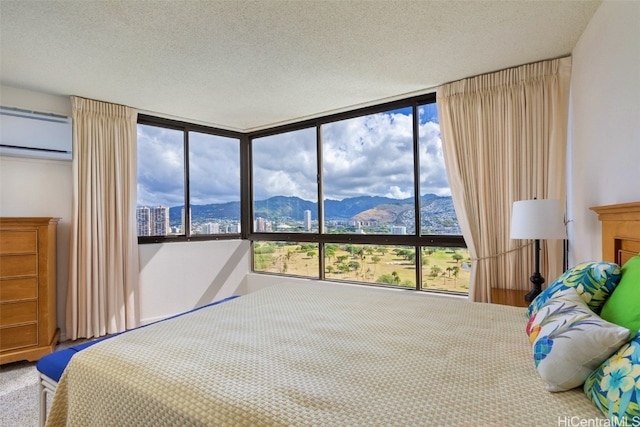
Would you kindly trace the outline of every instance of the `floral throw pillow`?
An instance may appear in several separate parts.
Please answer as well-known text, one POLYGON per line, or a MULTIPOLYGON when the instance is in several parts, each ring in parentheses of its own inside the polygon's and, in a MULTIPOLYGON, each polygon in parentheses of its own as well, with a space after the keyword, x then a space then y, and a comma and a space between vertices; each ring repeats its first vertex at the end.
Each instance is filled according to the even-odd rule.
POLYGON ((584 391, 590 399, 609 419, 612 425, 635 425, 640 418, 640 333, 638 333, 633 340, 623 346, 588 377, 584 385, 584 391))
POLYGON ((533 348, 535 366, 546 385, 546 389, 553 392, 568 390, 582 385, 587 377, 604 361, 629 339, 629 330, 604 320, 592 312, 574 288, 569 288, 559 293, 540 308, 529 320, 526 330, 533 348))
POLYGON ((621 269, 617 264, 608 262, 583 262, 568 270, 553 282, 540 294, 530 303, 528 310, 528 316, 531 317, 549 300, 559 293, 569 288, 574 288, 594 313, 599 314, 603 305, 616 286, 619 282, 621 277, 621 269))

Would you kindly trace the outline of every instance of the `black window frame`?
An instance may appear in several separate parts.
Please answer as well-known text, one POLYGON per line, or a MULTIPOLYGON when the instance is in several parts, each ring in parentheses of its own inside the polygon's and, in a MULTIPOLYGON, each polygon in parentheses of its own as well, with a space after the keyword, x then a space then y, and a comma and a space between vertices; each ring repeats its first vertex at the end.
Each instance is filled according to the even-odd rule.
MULTIPOLYGON (((191 235, 190 230, 183 235, 153 236, 138 236, 138 244, 195 241, 226 240, 242 239, 251 241, 251 271, 254 271, 254 243, 263 241, 309 243, 318 244, 319 272, 315 279, 332 281, 325 277, 325 244, 357 244, 414 247, 416 255, 416 290, 435 292, 460 294, 459 292, 441 291, 422 288, 422 264, 421 260, 422 248, 429 247, 467 248, 463 235, 445 235, 421 234, 420 221, 417 221, 413 234, 396 235, 392 234, 327 234, 323 232, 324 216, 322 177, 323 166, 321 128, 325 124, 368 115, 386 112, 403 108, 412 108, 413 122, 414 183, 415 218, 420 218, 420 191, 419 122, 418 108, 422 105, 436 103, 436 93, 422 95, 374 105, 320 117, 249 132, 238 132, 143 114, 138 114, 138 124, 162 127, 184 131, 185 181, 184 206, 189 206, 189 158, 188 133, 192 131, 238 139, 240 144, 240 216, 241 232, 215 235, 191 235), (251 143, 255 139, 299 130, 307 128, 316 128, 316 143, 318 183, 318 231, 301 233, 255 232, 253 228, 253 192, 251 143)), ((260 274, 299 277, 294 275, 257 271, 260 274)), ((391 286, 366 282, 357 282, 370 286, 390 287, 391 286)), ((189 210, 185 208, 185 223, 189 224, 189 210)))
MULTIPOLYGON (((318 231, 314 233, 295 233, 257 232, 253 231, 254 204, 252 188, 247 189, 249 198, 244 202, 242 213, 248 221, 248 238, 252 243, 251 256, 251 268, 253 272, 255 264, 253 243, 263 241, 309 243, 317 243, 319 265, 318 280, 332 280, 325 277, 325 244, 335 243, 340 244, 364 244, 414 247, 416 252, 416 290, 422 290, 422 276, 421 247, 439 247, 466 248, 467 246, 462 235, 444 235, 422 234, 419 220, 415 227, 414 234, 397 235, 391 234, 327 234, 323 232, 324 217, 322 179, 323 168, 321 127, 325 124, 363 116, 411 107, 413 116, 414 186, 415 218, 420 218, 420 191, 419 124, 418 108, 422 105, 436 102, 436 93, 423 95, 370 106, 317 118, 247 133, 247 174, 247 184, 252 185, 252 173, 251 144, 253 139, 265 137, 312 127, 316 128, 317 146, 316 144, 318 180, 318 231)), ((290 277, 294 276, 275 273, 258 271, 259 274, 280 275, 290 277)), ((370 286, 387 286, 366 282, 357 282, 370 286)), ((458 293, 454 292, 428 290, 433 292, 458 293)))
MULTIPOLYGON (((189 132, 194 132, 238 139, 240 146, 240 157, 239 159, 241 179, 240 188, 240 197, 242 198, 244 184, 243 179, 244 174, 242 169, 247 165, 243 160, 243 148, 245 145, 246 136, 242 133, 170 119, 143 114, 139 114, 137 120, 137 124, 152 126, 181 131, 183 132, 184 180, 184 193, 183 197, 185 209, 184 216, 184 224, 190 224, 190 209, 186 208, 190 205, 189 160, 189 132)), ((190 227, 185 226, 185 234, 177 235, 155 236, 138 236, 138 243, 141 244, 197 241, 218 240, 231 240, 243 238, 244 225, 242 222, 242 201, 240 214, 241 228, 241 233, 209 234, 191 234, 190 227)))

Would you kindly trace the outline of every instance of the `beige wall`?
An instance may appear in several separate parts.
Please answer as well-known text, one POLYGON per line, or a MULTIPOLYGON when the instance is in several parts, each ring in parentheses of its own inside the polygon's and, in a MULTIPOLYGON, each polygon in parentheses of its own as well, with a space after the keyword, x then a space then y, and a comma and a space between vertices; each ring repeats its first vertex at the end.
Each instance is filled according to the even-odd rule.
POLYGON ((581 261, 601 259, 600 225, 594 212, 590 211, 588 207, 635 201, 640 201, 640 46, 640 1, 604 1, 591 20, 573 51, 573 61, 571 91, 568 213, 570 246, 570 265, 581 261))

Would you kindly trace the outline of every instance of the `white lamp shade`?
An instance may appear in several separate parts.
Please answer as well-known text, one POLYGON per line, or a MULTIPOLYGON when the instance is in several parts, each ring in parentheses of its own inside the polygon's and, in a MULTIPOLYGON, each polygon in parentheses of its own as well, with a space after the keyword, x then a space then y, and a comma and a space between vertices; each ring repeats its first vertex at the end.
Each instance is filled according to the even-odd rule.
POLYGON ((548 199, 536 199, 532 200, 515 201, 513 205, 511 228, 511 233, 510 237, 513 239, 565 239, 566 232, 560 207, 559 200, 548 199))

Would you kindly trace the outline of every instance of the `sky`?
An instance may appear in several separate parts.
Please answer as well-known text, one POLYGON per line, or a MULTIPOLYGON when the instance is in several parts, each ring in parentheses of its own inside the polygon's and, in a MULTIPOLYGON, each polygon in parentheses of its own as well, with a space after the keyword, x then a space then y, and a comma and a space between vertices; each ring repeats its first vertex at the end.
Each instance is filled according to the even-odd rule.
MULTIPOLYGON (((324 192, 325 198, 337 200, 364 195, 389 197, 401 199, 413 196, 412 133, 411 109, 404 109, 340 121, 322 125, 324 192)), ((254 198, 259 200, 278 195, 299 197, 313 202, 317 202, 317 185, 316 135, 315 127, 256 139, 252 142, 254 198)), ((175 206, 183 204, 184 184, 184 166, 182 132, 144 125, 138 125, 138 205, 157 206, 175 206)), ((239 147, 236 139, 195 133, 190 133, 190 187, 192 204, 222 203, 239 200, 239 147)), ((419 143, 421 194, 431 193, 444 196, 450 195, 442 153, 436 104, 419 107, 419 143)))

